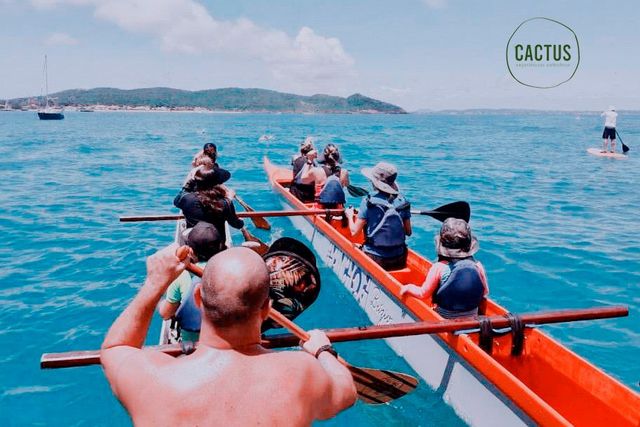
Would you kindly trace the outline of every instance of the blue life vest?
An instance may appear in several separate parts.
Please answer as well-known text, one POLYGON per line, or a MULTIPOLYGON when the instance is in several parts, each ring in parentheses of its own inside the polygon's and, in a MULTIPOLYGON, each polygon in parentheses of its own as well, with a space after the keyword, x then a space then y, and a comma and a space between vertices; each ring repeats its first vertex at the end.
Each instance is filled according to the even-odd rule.
POLYGON ((180 328, 192 332, 199 332, 201 327, 201 312, 195 304, 194 297, 194 291, 197 284, 202 281, 199 277, 194 276, 192 279, 192 283, 186 296, 183 296, 180 306, 176 312, 175 317, 180 328))
POLYGON ((463 312, 477 309, 481 302, 484 294, 484 286, 475 260, 471 257, 458 260, 449 263, 450 273, 446 280, 441 283, 433 298, 434 302, 440 307, 448 311, 459 312, 463 312))
POLYGON ((345 194, 340 181, 340 169, 338 169, 336 173, 331 173, 331 170, 324 166, 324 170, 328 177, 321 192, 318 197, 318 202, 325 204, 344 204, 346 201, 345 194))
POLYGON ((405 235, 404 222, 397 209, 402 209, 409 205, 407 201, 400 206, 396 207, 391 203, 377 197, 367 197, 368 209, 376 208, 383 210, 383 215, 378 223, 374 224, 367 223, 367 244, 376 247, 397 247, 405 244, 405 235))

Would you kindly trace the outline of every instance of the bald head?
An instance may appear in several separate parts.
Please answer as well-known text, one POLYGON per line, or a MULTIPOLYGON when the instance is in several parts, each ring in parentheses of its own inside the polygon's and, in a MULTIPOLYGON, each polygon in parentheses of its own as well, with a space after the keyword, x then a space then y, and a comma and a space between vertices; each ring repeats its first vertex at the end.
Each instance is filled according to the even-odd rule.
POLYGON ((259 313, 269 294, 269 273, 264 261, 258 254, 248 248, 238 247, 226 250, 212 257, 206 265, 202 279, 202 299, 205 317, 215 326, 225 327, 243 323, 259 313))

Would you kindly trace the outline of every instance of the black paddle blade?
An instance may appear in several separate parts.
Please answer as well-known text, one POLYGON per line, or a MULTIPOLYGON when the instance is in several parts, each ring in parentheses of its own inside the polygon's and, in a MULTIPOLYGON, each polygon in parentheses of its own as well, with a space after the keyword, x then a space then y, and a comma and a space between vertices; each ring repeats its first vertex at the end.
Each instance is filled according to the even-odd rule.
POLYGON ((466 220, 464 221, 469 222, 471 213, 469 204, 465 201, 458 201, 448 204, 447 204, 430 211, 412 211, 412 214, 427 215, 432 217, 442 222, 451 217, 466 220))
POLYGON ((627 145, 625 145, 617 130, 616 129, 616 134, 621 143, 622 147, 622 151, 623 153, 627 153, 630 149, 627 145))
POLYGON ((347 187, 347 190, 351 196, 356 197, 363 197, 369 194, 369 193, 366 189, 349 184, 347 187))
POLYGON ((348 368, 352 374, 356 387, 359 400, 368 404, 383 404, 399 398, 415 390, 418 384, 418 379, 407 374, 391 371, 356 367, 348 364, 348 368))

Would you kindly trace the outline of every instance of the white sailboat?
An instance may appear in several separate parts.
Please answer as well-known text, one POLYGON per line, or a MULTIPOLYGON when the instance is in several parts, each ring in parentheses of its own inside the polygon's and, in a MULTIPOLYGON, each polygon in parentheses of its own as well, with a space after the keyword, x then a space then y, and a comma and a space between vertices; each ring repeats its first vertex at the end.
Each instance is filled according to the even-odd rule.
POLYGON ((45 85, 45 101, 44 108, 38 110, 37 114, 40 120, 60 120, 64 119, 63 109, 50 104, 50 99, 53 103, 53 100, 49 98, 48 93, 48 81, 47 60, 47 56, 45 55, 44 67, 45 85))

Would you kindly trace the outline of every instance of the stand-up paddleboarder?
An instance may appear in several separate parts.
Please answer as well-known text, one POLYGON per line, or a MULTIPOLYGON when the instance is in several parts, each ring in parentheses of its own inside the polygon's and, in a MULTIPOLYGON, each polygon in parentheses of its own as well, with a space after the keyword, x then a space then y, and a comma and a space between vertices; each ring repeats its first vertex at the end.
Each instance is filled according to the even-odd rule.
POLYGON ((618 114, 617 113, 614 106, 610 106, 608 110, 604 112, 600 115, 605 117, 605 126, 602 137, 603 141, 602 153, 606 153, 607 149, 608 141, 610 141, 610 152, 613 153, 615 152, 616 137, 616 123, 618 114))

